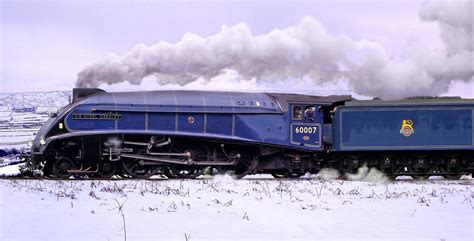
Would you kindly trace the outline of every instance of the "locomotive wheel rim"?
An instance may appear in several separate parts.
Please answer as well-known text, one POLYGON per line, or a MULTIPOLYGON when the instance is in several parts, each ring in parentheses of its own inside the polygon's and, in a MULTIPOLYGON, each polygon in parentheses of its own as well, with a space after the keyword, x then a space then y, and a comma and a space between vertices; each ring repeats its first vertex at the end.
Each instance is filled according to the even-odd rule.
POLYGON ((252 172, 258 165, 258 159, 255 157, 251 158, 242 158, 240 159, 235 167, 234 175, 233 175, 235 179, 240 179, 252 172))
POLYGON ((122 159, 121 163, 122 169, 125 173, 135 178, 147 179, 153 176, 157 173, 157 170, 152 168, 148 168, 140 165, 139 163, 140 159, 132 159, 134 160, 126 159, 122 159))
POLYGON ((53 163, 52 167, 52 171, 55 176, 59 178, 68 178, 73 175, 71 174, 73 173, 68 172, 68 170, 76 169, 74 167, 76 166, 73 160, 72 159, 67 157, 61 156, 53 163))
POLYGON ((132 176, 125 171, 122 164, 118 165, 117 166, 117 175, 121 177, 122 178, 127 178, 125 179, 133 178, 133 176, 132 176))
POLYGON ((285 169, 281 170, 275 171, 271 173, 270 174, 275 178, 299 178, 304 175, 304 173, 296 172, 290 172, 289 170, 285 169))
MULTIPOLYGON (((204 161, 209 161, 210 157, 210 151, 203 145, 187 143, 176 143, 171 146, 169 152, 174 153, 190 153, 190 157, 179 157, 179 160, 186 160, 189 158, 195 162, 204 161)), ((175 166, 171 166, 167 168, 165 175, 169 178, 186 178, 193 179, 202 175, 206 166, 183 166, 177 165, 175 166)))
POLYGON ((167 172, 166 175, 169 178, 195 178, 203 174, 203 170, 201 167, 193 168, 185 168, 169 167, 167 172))
POLYGON ((102 163, 99 165, 99 169, 97 175, 101 178, 110 178, 114 176, 117 172, 117 169, 115 163, 109 162, 105 162, 107 163, 102 163))

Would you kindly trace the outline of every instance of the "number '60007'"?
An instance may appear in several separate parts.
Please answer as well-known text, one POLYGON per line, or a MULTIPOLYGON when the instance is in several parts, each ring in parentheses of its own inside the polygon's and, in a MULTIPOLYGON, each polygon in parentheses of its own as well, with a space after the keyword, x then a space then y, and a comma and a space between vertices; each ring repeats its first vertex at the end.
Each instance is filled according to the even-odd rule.
POLYGON ((296 133, 316 133, 317 129, 317 127, 296 127, 295 130, 296 133))

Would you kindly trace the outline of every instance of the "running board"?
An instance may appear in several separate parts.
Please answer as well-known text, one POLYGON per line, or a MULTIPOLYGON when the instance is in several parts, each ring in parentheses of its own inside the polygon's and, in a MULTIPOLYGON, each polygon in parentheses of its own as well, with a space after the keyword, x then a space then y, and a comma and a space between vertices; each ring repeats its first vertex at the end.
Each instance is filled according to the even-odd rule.
POLYGON ((135 159, 139 159, 140 161, 140 165, 156 165, 160 163, 178 164, 181 165, 190 165, 211 166, 232 166, 236 164, 236 162, 235 161, 229 162, 222 162, 215 161, 217 162, 209 161, 203 161, 181 160, 183 161, 164 158, 154 157, 141 155, 127 154, 121 154, 121 157, 123 157, 135 159))

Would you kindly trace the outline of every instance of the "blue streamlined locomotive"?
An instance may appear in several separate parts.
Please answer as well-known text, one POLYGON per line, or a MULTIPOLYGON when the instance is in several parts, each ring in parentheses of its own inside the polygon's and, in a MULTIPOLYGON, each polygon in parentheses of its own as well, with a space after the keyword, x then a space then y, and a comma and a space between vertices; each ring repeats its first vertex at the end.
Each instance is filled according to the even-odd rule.
POLYGON ((442 175, 448 178, 457 178, 461 175, 474 172, 474 136, 473 132, 474 100, 455 98, 418 98, 395 101, 372 100, 368 101, 357 101, 348 96, 315 96, 292 94, 198 91, 162 91, 109 93, 99 89, 74 89, 72 103, 65 107, 55 116, 48 120, 38 133, 32 147, 31 165, 35 168, 41 168, 45 175, 64 178, 74 175, 90 175, 103 178, 119 175, 145 178, 158 174, 165 175, 171 178, 192 178, 205 173, 231 172, 238 178, 250 173, 270 173, 276 177, 297 177, 307 172, 315 173, 326 167, 337 168, 341 173, 353 172, 363 165, 376 167, 391 176, 408 175, 418 178, 425 178, 431 175, 442 175))

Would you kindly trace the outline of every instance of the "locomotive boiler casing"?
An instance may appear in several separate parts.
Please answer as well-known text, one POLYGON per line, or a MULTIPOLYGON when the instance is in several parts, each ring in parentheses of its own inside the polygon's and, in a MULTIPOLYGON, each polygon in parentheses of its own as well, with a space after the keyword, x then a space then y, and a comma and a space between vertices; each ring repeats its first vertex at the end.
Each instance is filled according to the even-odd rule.
MULTIPOLYGON (((282 111, 277 101, 267 94, 251 93, 180 91, 163 91, 161 92, 134 92, 117 94, 113 93, 103 94, 91 97, 75 107, 65 116, 64 123, 65 128, 71 133, 112 133, 157 134, 167 136, 181 136, 220 140, 224 139, 236 142, 261 143, 272 145, 290 146, 290 140, 289 130, 290 124, 287 112, 282 111)), ((298 148, 304 148, 313 150, 319 149, 322 145, 315 146, 299 145, 298 148)))

